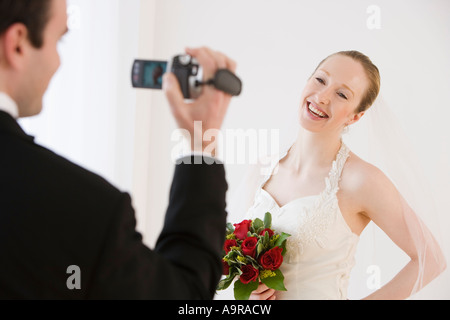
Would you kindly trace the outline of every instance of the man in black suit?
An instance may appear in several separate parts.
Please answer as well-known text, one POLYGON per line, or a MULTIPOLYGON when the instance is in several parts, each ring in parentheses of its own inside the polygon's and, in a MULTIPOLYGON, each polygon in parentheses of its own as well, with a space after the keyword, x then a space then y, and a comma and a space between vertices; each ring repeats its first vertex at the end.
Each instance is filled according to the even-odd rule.
MULTIPOLYGON (((195 156, 184 159, 176 166, 164 228, 153 252, 143 244, 141 235, 135 230, 136 222, 129 195, 119 191, 102 178, 74 164, 39 145, 21 129, 16 119, 38 114, 42 107, 42 98, 53 75, 60 65, 56 44, 67 30, 66 0, 0 0, 0 298, 5 299, 212 299, 222 271, 220 257, 224 236, 226 215, 225 195, 227 188, 223 164, 205 165, 207 155, 201 153, 207 145, 202 143, 195 156), (201 165, 183 163, 195 163, 199 160, 201 165)), ((220 129, 231 97, 210 87, 205 87, 202 96, 191 104, 185 104, 177 81, 173 74, 166 74, 164 80, 164 89, 178 126, 193 135, 194 121, 201 121, 203 130, 220 129)), ((235 69, 235 63, 222 54, 206 48, 186 50, 203 65, 206 79, 210 79, 218 68, 235 69)))

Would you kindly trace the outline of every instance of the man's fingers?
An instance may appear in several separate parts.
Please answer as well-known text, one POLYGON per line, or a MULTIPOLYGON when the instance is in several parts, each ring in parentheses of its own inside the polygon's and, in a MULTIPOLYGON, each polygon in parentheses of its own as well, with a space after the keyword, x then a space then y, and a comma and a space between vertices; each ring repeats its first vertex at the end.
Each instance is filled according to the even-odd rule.
POLYGON ((194 49, 188 48, 186 49, 186 53, 197 59, 197 60, 203 69, 204 77, 203 81, 207 81, 213 78, 218 68, 218 65, 216 61, 209 48, 204 47, 202 48, 198 48, 194 49))
POLYGON ((205 81, 206 81, 214 77, 215 74, 218 69, 227 69, 235 73, 236 67, 236 62, 231 59, 224 54, 220 52, 212 50, 208 47, 196 48, 198 49, 187 48, 186 53, 196 58, 205 70, 205 81))
POLYGON ((212 51, 211 53, 216 62, 218 69, 227 69, 227 59, 224 54, 221 53, 217 51, 212 51))
POLYGON ((233 72, 233 74, 236 70, 237 65, 236 62, 231 59, 224 54, 220 52, 216 51, 216 53, 219 59, 220 59, 220 63, 221 63, 219 68, 222 69, 227 69, 233 72))

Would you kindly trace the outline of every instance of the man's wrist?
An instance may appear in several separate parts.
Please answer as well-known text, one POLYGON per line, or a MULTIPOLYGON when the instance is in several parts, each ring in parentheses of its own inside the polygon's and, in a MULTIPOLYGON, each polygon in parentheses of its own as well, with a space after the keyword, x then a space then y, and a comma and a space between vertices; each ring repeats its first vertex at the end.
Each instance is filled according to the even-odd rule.
MULTIPOLYGON (((217 156, 217 150, 216 143, 212 144, 208 144, 201 147, 194 147, 191 143, 191 148, 183 148, 177 152, 173 154, 172 158, 177 164, 182 159, 187 158, 191 158, 192 156, 200 158, 210 158, 205 162, 209 163, 216 162, 219 160, 217 156)), ((189 145, 186 142, 185 146, 189 145)))
POLYGON ((219 145, 222 139, 221 136, 221 131, 217 129, 213 129, 203 130, 202 126, 202 122, 195 122, 194 131, 189 131, 185 129, 179 129, 179 132, 176 138, 181 138, 180 144, 172 150, 172 160, 177 161, 181 158, 194 155, 206 157, 220 161, 219 156, 219 145))

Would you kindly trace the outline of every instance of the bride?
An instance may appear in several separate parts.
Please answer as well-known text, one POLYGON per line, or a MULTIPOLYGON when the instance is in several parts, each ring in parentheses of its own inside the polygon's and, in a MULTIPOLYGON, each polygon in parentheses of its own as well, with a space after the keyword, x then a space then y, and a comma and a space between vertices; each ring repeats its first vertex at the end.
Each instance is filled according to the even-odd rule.
POLYGON ((405 299, 425 286, 441 273, 446 267, 445 260, 439 246, 430 232, 412 210, 388 177, 376 167, 366 162, 350 151, 342 140, 342 132, 361 119, 377 98, 380 90, 380 77, 378 69, 369 58, 356 50, 335 53, 322 61, 307 83, 302 94, 299 115, 300 131, 295 142, 286 154, 282 156, 257 190, 253 205, 247 213, 248 219, 263 218, 266 212, 272 212, 274 229, 292 234, 287 244, 287 253, 281 269, 285 277, 286 292, 276 292, 262 284, 249 298, 254 300, 295 299, 346 299, 350 272, 355 263, 355 254, 361 233, 372 220, 401 249, 410 257, 409 263, 388 283, 365 299, 405 299))

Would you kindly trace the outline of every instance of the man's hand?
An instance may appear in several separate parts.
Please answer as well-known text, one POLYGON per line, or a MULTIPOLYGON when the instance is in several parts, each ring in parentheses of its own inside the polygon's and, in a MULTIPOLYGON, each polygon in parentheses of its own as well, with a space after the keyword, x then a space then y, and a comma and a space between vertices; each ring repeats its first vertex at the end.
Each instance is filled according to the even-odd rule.
MULTIPOLYGON (((180 129, 186 130, 190 133, 192 150, 197 151, 202 151, 212 142, 208 141, 203 141, 203 134, 208 130, 220 130, 224 120, 231 98, 231 96, 210 86, 204 86, 202 94, 198 99, 191 103, 186 103, 182 93, 176 76, 172 73, 166 73, 163 80, 163 87, 173 114, 180 129), (201 144, 196 141, 194 144, 194 122, 201 123, 201 144)), ((186 49, 186 53, 196 58, 199 63, 202 67, 204 76, 203 81, 207 81, 213 78, 218 69, 228 69, 234 73, 236 69, 236 63, 222 53, 204 47, 196 49, 186 49)), ((200 137, 195 137, 196 139, 200 139, 200 137)))

